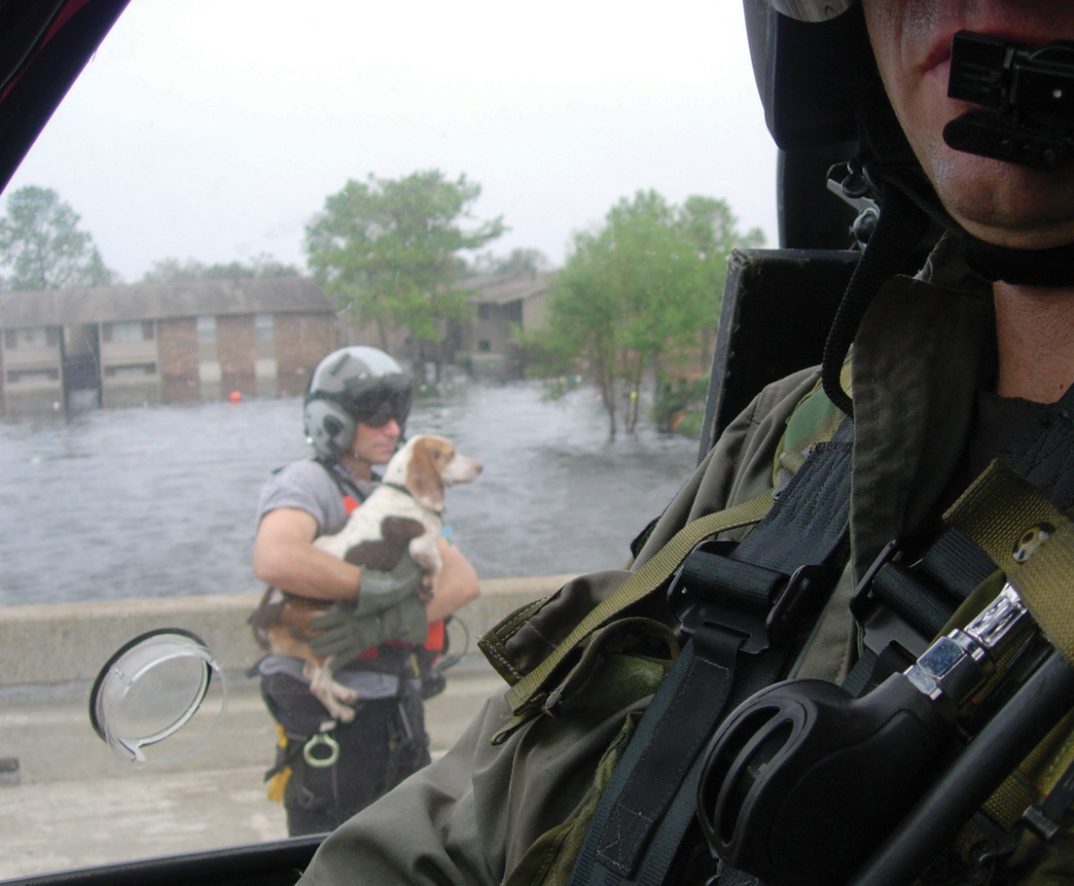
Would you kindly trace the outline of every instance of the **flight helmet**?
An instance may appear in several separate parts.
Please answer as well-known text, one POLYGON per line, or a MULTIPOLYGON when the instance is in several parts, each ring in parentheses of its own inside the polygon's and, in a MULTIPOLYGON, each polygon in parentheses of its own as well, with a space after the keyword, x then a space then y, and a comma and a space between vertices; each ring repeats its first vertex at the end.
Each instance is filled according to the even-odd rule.
POLYGON ((320 458, 335 459, 346 453, 353 439, 358 423, 380 428, 393 418, 403 430, 412 403, 412 380, 393 358, 382 350, 366 346, 349 346, 335 351, 322 359, 312 374, 303 405, 304 429, 310 444, 320 458))

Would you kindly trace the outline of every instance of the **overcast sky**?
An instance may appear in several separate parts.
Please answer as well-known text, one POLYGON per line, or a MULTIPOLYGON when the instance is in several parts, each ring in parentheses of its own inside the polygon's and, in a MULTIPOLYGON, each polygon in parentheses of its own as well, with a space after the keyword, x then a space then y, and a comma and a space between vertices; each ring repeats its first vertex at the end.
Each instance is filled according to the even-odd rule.
POLYGON ((31 184, 53 188, 80 216, 109 266, 133 283, 159 258, 195 259, 203 263, 246 261, 265 253, 305 269, 304 225, 349 178, 400 177, 420 169, 439 168, 451 179, 463 173, 484 188, 473 214, 480 220, 502 215, 511 231, 489 248, 502 256, 515 247, 539 248, 556 266, 564 262, 572 232, 598 224, 617 199, 651 187, 676 204, 693 193, 727 198, 744 228, 759 226, 776 245, 775 150, 767 134, 750 67, 740 4, 734 0, 547 0, 527 5, 488 0, 375 0, 133 0, 15 175, 6 192, 31 184))

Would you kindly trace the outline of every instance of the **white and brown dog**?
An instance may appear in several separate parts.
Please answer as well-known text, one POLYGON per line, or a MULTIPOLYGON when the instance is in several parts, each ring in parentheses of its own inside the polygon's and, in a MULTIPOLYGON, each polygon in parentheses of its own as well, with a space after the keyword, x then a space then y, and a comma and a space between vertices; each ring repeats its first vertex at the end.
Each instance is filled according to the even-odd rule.
MULTIPOLYGON (((346 561, 372 569, 390 570, 408 549, 412 558, 428 573, 430 588, 443 565, 437 546, 443 529, 444 489, 475 480, 483 469, 479 463, 458 453, 451 442, 440 436, 421 435, 414 437, 389 460, 381 483, 336 532, 318 537, 313 544, 346 561)), ((310 679, 310 689, 332 716, 347 723, 353 719, 357 693, 333 680, 330 659, 319 659, 308 644, 314 634, 309 624, 337 603, 301 597, 269 587, 250 620, 258 643, 273 653, 304 659, 304 675, 310 679)))

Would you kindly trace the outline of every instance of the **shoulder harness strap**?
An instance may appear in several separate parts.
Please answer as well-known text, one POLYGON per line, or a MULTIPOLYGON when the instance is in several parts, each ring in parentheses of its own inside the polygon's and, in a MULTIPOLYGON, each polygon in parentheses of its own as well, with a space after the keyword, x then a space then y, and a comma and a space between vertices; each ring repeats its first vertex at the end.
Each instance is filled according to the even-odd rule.
POLYGON ((846 420, 831 442, 817 445, 761 523, 736 547, 700 548, 690 555, 671 591, 686 600, 683 629, 689 640, 648 708, 602 796, 576 864, 571 885, 663 883, 695 812, 696 787, 707 739, 730 705, 781 676, 833 587, 844 558, 849 505, 852 425, 846 420))

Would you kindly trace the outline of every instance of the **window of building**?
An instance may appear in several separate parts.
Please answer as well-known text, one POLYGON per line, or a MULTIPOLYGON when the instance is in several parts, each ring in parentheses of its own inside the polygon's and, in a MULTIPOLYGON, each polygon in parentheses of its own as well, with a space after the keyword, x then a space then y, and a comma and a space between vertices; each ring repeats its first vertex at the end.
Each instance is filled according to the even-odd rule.
POLYGON ((216 317, 211 315, 203 315, 197 317, 197 339, 199 343, 215 343, 217 327, 216 317))
POLYGON ((104 372, 105 377, 110 378, 124 378, 152 376, 156 374, 156 367, 155 363, 142 363, 125 365, 105 367, 104 372))
POLYGON ((9 370, 7 374, 7 380, 9 384, 20 384, 50 382, 54 382, 59 380, 59 373, 58 369, 53 368, 51 369, 37 369, 9 370))
POLYGON ((105 340, 113 342, 137 342, 153 339, 153 321, 125 321, 105 324, 105 340))
POLYGON ((258 313, 254 317, 256 337, 258 341, 266 342, 274 340, 275 330, 275 315, 267 313, 258 313))
POLYGON ((17 329, 9 329, 5 331, 5 347, 13 349, 20 348, 43 347, 56 344, 59 339, 54 328, 40 326, 17 329))
POLYGON ((201 360, 198 365, 199 381, 203 384, 218 384, 221 379, 221 369, 219 361, 211 360, 201 360))

